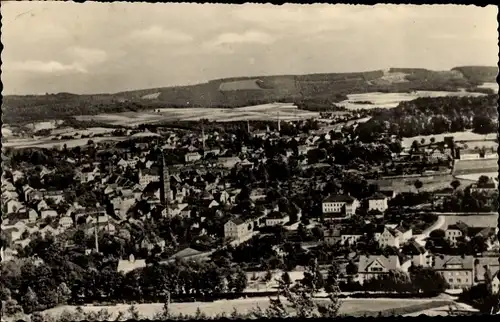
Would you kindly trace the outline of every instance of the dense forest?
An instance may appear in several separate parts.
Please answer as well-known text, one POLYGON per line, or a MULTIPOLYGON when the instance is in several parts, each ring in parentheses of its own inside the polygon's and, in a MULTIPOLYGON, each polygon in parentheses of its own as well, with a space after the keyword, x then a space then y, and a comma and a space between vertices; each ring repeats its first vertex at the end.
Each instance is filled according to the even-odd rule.
POLYGON ((376 110, 369 121, 359 125, 356 129, 356 133, 363 142, 372 142, 380 138, 382 134, 387 133, 402 137, 408 137, 463 131, 472 129, 475 133, 484 134, 497 132, 498 126, 498 115, 497 106, 498 94, 479 97, 453 97, 421 98, 411 101, 401 103, 398 107, 391 109, 380 109, 376 110))

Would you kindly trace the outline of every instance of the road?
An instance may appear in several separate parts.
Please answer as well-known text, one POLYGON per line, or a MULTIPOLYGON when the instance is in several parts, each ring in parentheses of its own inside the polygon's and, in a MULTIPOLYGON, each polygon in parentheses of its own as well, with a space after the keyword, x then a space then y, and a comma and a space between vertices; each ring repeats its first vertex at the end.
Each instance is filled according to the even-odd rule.
POLYGON ((444 227, 443 227, 446 221, 445 220, 444 216, 440 215, 437 220, 433 225, 422 232, 422 234, 418 235, 415 236, 415 240, 419 245, 424 246, 425 246, 425 239, 429 237, 430 233, 435 230, 446 228, 444 227))

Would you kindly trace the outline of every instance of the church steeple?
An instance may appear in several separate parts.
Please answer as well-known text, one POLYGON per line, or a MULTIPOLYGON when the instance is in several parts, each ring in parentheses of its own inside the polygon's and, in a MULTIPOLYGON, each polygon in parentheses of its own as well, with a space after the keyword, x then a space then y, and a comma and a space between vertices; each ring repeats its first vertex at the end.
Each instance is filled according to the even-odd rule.
POLYGON ((165 156, 163 151, 161 151, 161 161, 160 166, 161 164, 160 196, 160 200, 162 205, 166 207, 167 215, 170 215, 168 206, 170 202, 170 175, 169 171, 168 166, 165 160, 165 156))

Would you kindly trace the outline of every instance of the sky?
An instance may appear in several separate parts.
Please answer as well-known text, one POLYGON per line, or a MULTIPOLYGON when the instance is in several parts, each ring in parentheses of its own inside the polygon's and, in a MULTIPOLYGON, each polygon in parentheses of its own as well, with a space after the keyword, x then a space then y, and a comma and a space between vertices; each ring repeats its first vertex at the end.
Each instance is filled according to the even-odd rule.
POLYGON ((39 94, 64 92, 79 93, 110 93, 128 90, 199 83, 222 77, 366 71, 397 67, 408 67, 444 70, 463 65, 483 65, 496 66, 498 60, 497 7, 441 5, 414 6, 410 5, 286 5, 278 6, 258 4, 231 5, 209 4, 176 4, 68 2, 3 2, 1 7, 2 19, 2 70, 3 94, 39 94))

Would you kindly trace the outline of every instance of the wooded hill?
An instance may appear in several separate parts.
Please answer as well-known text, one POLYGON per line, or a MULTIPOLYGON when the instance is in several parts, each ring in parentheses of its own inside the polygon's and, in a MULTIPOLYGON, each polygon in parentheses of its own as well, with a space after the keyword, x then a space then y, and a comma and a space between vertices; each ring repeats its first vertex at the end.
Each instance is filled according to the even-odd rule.
POLYGON ((276 102, 296 102, 306 100, 325 100, 336 102, 345 99, 345 94, 371 92, 406 92, 416 90, 432 90, 455 91, 462 88, 473 90, 492 91, 487 89, 477 89, 476 87, 485 82, 495 82, 498 71, 497 67, 466 66, 454 68, 450 71, 435 71, 411 68, 393 68, 387 71, 382 70, 356 73, 330 73, 320 74, 225 78, 194 85, 157 88, 106 94, 80 95, 68 93, 37 95, 8 95, 2 98, 3 119, 4 123, 23 123, 53 119, 62 119, 77 115, 89 115, 149 109, 161 107, 179 108, 184 107, 216 107, 229 108, 276 102))

